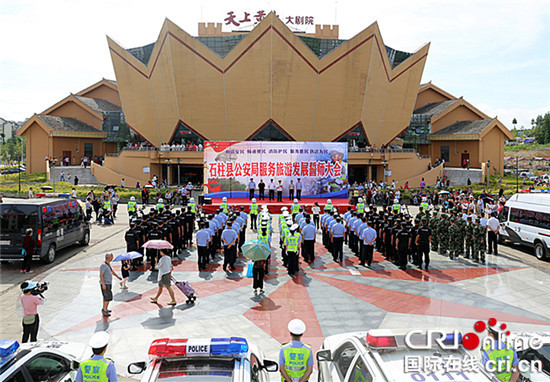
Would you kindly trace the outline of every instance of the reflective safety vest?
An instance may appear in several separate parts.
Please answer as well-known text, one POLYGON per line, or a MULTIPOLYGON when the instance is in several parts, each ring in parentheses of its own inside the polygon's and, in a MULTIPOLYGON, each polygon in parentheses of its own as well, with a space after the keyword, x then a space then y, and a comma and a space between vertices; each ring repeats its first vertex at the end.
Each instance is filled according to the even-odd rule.
POLYGON ((286 237, 290 236, 290 231, 285 225, 285 228, 283 228, 282 232, 283 234, 284 239, 285 237, 284 243, 286 247, 286 237))
POLYGON ((325 205, 324 209, 327 210, 331 211, 333 209, 333 205, 332 204, 329 204, 325 205))
POLYGON ((228 213, 229 212, 228 209, 228 203, 226 202, 222 202, 220 206, 222 210, 224 213, 228 213))
POLYGON ((358 203, 356 207, 357 207, 357 212, 362 213, 363 213, 365 208, 365 204, 363 203, 358 203))
POLYGON ((401 205, 399 204, 394 204, 393 206, 393 210, 397 212, 398 214, 401 210, 401 205))
POLYGON ((257 215, 258 213, 258 205, 256 203, 252 203, 250 206, 250 214, 253 215, 257 215))
POLYGON ((504 381, 510 381, 512 374, 512 363, 514 356, 514 351, 511 349, 507 349, 505 348, 500 350, 496 349, 490 349, 492 348, 490 344, 487 344, 485 351, 488 355, 489 359, 494 362, 493 366, 495 370, 494 374, 499 380, 504 381), (503 364, 499 364, 500 361, 503 364))
POLYGON ((196 211, 196 204, 194 203, 189 203, 188 206, 191 210, 192 213, 195 213, 196 211))
POLYGON ((359 195, 359 190, 355 189, 353 192, 353 196, 358 197, 359 195))
POLYGON ((356 382, 365 382, 369 381, 368 377, 370 377, 370 376, 367 371, 362 370, 359 366, 360 365, 355 365, 355 366, 352 372, 352 377, 349 381, 356 382))
MULTIPOLYGON (((287 374, 292 381, 298 381, 306 374, 308 361, 312 354, 311 347, 305 344, 300 348, 293 348, 290 343, 282 345, 282 349, 284 354, 285 362, 283 366, 287 374)), ((284 381, 283 376, 280 380, 284 381)))
POLYGON ((298 245, 299 233, 295 233, 293 234, 289 234, 285 239, 285 243, 287 247, 287 251, 293 252, 297 252, 298 250, 298 245))
POLYGON ((258 240, 262 242, 268 243, 268 234, 264 235, 260 234, 258 234, 258 240))
POLYGON ((103 204, 103 209, 108 210, 106 209, 111 208, 111 204, 110 200, 105 200, 103 204))
POLYGON ((129 202, 128 203, 128 211, 131 212, 135 212, 136 210, 136 202, 131 201, 129 202))
POLYGON ((292 214, 298 214, 299 212, 300 207, 299 204, 293 204, 291 208, 292 214))
POLYGON ((162 203, 157 203, 156 206, 156 210, 159 211, 160 209, 164 209, 164 204, 162 203))
POLYGON ((97 360, 93 360, 89 359, 80 363, 80 367, 83 381, 95 381, 93 382, 102 381, 108 381, 107 373, 107 369, 110 363, 104 359, 97 360))
POLYGON ((429 204, 427 202, 423 202, 422 201, 421 206, 424 211, 427 211, 429 207, 429 204))

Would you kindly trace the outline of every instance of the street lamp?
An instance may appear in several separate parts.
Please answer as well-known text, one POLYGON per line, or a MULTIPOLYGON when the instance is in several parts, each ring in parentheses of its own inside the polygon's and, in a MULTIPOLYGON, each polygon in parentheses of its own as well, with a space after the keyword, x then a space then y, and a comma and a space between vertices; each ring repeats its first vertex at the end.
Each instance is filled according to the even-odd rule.
POLYGON ((489 180, 490 172, 491 162, 489 159, 486 164, 487 168, 487 183, 486 192, 488 193, 489 180))
POLYGON ((516 156, 516 193, 520 192, 519 191, 519 171, 518 156, 516 156))
POLYGON ((178 179, 177 184, 178 182, 178 189, 180 185, 180 158, 177 158, 178 168, 178 179))
POLYGON ((369 159, 368 162, 368 171, 369 185, 372 180, 372 169, 371 167, 372 159, 369 159))
POLYGON ((168 185, 171 184, 170 181, 170 168, 171 160, 169 157, 167 160, 166 158, 167 170, 167 179, 168 185))
POLYGON ((386 187, 386 167, 388 163, 384 160, 382 164, 383 164, 383 169, 384 173, 383 178, 383 188, 385 191, 386 187))

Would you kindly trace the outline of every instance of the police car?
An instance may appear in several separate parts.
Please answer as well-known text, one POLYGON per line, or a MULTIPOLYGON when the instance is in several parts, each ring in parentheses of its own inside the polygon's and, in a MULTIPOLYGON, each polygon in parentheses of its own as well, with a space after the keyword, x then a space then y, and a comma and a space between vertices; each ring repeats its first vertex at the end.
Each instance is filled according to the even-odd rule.
POLYGON ((92 353, 90 348, 84 344, 70 343, 58 341, 41 341, 33 343, 28 343, 20 345, 16 340, 0 340, 0 381, 17 382, 56 381, 70 382, 75 380, 80 362, 86 358, 92 353))
POLYGON ((516 351, 520 363, 524 363, 526 367, 520 367, 520 374, 519 381, 532 382, 550 382, 550 332, 514 332, 507 337, 507 342, 511 344, 516 351), (541 371, 532 370, 526 366, 532 363, 540 363, 541 371))
POLYGON ((138 362, 128 365, 129 374, 139 374, 144 372, 141 382, 166 381, 174 382, 179 381, 208 381, 263 382, 269 380, 267 372, 278 372, 278 366, 276 362, 265 359, 261 350, 256 346, 248 343, 245 338, 237 337, 228 338, 186 339, 172 339, 166 338, 154 340, 149 349, 149 362, 138 362))
POLYGON ((460 334, 456 332, 436 333, 430 337, 423 331, 406 338, 409 331, 378 329, 365 332, 358 332, 341 334, 327 337, 316 355, 319 369, 318 380, 339 382, 356 381, 376 382, 380 381, 413 382, 435 382, 440 381, 451 382, 481 382, 498 381, 495 376, 491 376, 480 368, 479 359, 468 353, 462 347, 460 334), (413 349, 406 344, 411 344, 417 349, 413 349), (443 344, 438 345, 436 339, 443 344), (454 346, 458 349, 449 349, 454 346))

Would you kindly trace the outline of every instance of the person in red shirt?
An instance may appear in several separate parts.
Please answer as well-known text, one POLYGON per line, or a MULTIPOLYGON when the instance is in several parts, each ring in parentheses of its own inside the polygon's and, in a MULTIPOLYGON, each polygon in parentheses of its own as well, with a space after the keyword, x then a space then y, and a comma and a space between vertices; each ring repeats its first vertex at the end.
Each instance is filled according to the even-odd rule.
POLYGON ((21 284, 21 288, 23 292, 21 296, 21 301, 23 308, 23 323, 22 321, 23 330, 22 343, 25 343, 29 341, 33 342, 37 342, 37 335, 39 327, 39 316, 37 310, 38 305, 44 304, 44 299, 36 295, 31 294, 31 292, 37 285, 37 283, 32 281, 26 281, 21 284))
POLYGON ((21 270, 22 273, 34 273, 31 269, 32 256, 34 255, 35 247, 35 242, 33 238, 32 239, 33 233, 33 229, 29 227, 26 231, 26 234, 23 240, 22 247, 24 251, 24 259, 21 270))

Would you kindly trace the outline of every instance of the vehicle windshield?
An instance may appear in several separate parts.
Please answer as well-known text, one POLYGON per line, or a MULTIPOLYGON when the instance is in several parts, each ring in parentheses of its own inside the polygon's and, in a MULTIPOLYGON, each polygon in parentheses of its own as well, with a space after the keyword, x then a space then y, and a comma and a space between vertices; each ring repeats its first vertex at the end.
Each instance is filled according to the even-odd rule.
POLYGON ((233 377, 234 363, 233 359, 222 360, 218 359, 181 359, 177 360, 164 360, 160 367, 157 381, 169 382, 187 381, 185 382, 196 381, 232 381, 233 377))
POLYGON ((5 205, 0 205, 0 232, 3 234, 17 234, 24 235, 25 230, 28 228, 32 228, 36 231, 38 216, 38 207, 31 205, 12 205, 9 204, 5 205))
POLYGON ((543 365, 543 369, 545 372, 550 374, 550 345, 546 345, 539 349, 538 352, 541 356, 541 360, 543 365))

